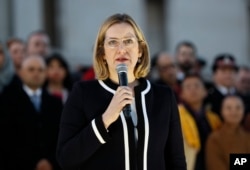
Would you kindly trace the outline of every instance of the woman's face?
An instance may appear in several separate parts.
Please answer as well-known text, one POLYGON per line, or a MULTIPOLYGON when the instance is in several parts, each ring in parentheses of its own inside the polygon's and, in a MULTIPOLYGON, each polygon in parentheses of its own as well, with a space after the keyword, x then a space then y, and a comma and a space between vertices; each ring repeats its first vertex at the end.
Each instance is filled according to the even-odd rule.
POLYGON ((127 65, 128 67, 128 74, 133 74, 133 72, 139 57, 141 57, 141 53, 139 49, 139 44, 132 26, 126 23, 119 23, 111 26, 106 32, 104 43, 104 60, 106 60, 109 70, 110 74, 116 74, 116 66, 119 64, 123 63, 127 65))
POLYGON ((52 60, 49 64, 47 68, 47 78, 50 82, 59 83, 63 83, 63 81, 66 76, 66 70, 60 65, 59 61, 55 60, 52 60))
POLYGON ((237 97, 235 97, 231 96, 233 97, 228 97, 223 101, 222 108, 222 115, 224 119, 225 122, 230 124, 234 124, 235 125, 240 124, 240 123, 243 118, 244 112, 244 108, 242 100, 237 97))
POLYGON ((189 104, 191 104, 202 103, 204 99, 206 96, 206 91, 204 86, 200 79, 195 77, 191 77, 186 79, 182 82, 182 89, 181 98, 186 102, 189 104))

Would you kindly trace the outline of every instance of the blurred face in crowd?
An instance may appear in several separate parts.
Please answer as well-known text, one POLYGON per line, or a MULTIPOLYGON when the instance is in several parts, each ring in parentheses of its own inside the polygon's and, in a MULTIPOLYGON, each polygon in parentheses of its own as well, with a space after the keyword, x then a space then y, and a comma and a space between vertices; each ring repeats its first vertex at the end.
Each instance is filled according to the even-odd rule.
POLYGON ((236 72, 234 68, 230 67, 219 67, 214 73, 214 80, 216 85, 224 86, 225 87, 230 88, 235 86, 236 74, 236 72))
POLYGON ((237 80, 236 87, 239 92, 243 94, 250 94, 250 70, 248 69, 240 69, 237 75, 237 80))
POLYGON ((242 101, 239 97, 233 96, 229 96, 224 99, 222 106, 222 115, 224 119, 225 123, 231 124, 234 125, 238 125, 242 121, 244 114, 244 106, 242 101))
POLYGON ((63 83, 63 81, 66 76, 66 72, 65 68, 61 65, 59 61, 54 59, 54 60, 51 61, 47 67, 47 77, 48 81, 54 83, 58 84, 63 83))
POLYGON ((187 103, 191 105, 203 102, 203 101, 207 94, 206 90, 202 81, 197 77, 189 77, 183 80, 181 87, 182 89, 181 94, 181 98, 187 103))
POLYGON ((13 42, 10 46, 9 48, 9 52, 13 62, 14 62, 15 67, 18 68, 21 66, 21 63, 23 59, 25 56, 25 47, 23 43, 18 42, 13 42))
POLYGON ((37 56, 33 56, 26 58, 22 63, 20 73, 21 80, 22 80, 24 84, 25 84, 29 87, 34 90, 41 87, 45 81, 46 75, 45 69, 46 69, 45 63, 43 59, 41 57, 37 56))
POLYGON ((176 55, 178 63, 180 67, 183 71, 188 71, 194 67, 196 62, 196 58, 194 49, 188 46, 183 46, 185 45, 181 46, 180 46, 178 50, 176 55))
POLYGON ((111 78, 113 76, 117 76, 116 70, 116 66, 119 64, 123 63, 127 65, 128 67, 128 76, 130 75, 134 75, 134 69, 138 60, 141 55, 139 48, 138 40, 137 39, 135 35, 135 32, 132 26, 127 23, 119 23, 111 26, 106 32, 104 43, 104 53, 105 51, 104 59, 106 60, 109 70, 111 78))
POLYGON ((43 57, 47 55, 48 55, 50 49, 50 45, 49 38, 47 35, 43 34, 36 34, 32 35, 29 39, 27 49, 28 55, 36 55, 43 56, 43 57))
POLYGON ((171 86, 176 84, 176 72, 177 72, 175 63, 173 57, 165 53, 162 53, 158 58, 156 63, 159 75, 161 79, 162 80, 171 86))
POLYGON ((2 48, 1 50, 1 45, 0 48, 0 69, 3 67, 4 63, 4 58, 5 58, 2 48))

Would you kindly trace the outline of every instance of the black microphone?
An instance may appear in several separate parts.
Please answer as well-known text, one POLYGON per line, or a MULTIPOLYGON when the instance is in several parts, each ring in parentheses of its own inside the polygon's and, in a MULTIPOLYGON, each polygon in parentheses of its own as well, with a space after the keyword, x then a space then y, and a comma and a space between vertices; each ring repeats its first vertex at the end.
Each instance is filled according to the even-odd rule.
MULTIPOLYGON (((118 64, 116 68, 117 74, 118 74, 119 82, 120 86, 128 86, 127 71, 127 66, 125 64, 121 63, 122 64, 118 64)), ((130 116, 131 108, 130 104, 128 104, 123 108, 123 112, 126 118, 129 118, 131 115, 130 116)))

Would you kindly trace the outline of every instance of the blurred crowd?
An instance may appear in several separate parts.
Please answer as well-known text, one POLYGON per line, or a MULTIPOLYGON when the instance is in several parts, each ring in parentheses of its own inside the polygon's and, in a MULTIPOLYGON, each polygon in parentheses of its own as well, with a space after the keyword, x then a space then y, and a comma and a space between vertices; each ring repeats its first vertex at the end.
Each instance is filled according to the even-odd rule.
POLYGON ((198 57, 196 47, 192 42, 186 41, 182 41, 176 47, 175 54, 171 55, 165 52, 160 52, 153 57, 152 62, 152 73, 150 77, 154 82, 171 87, 175 92, 178 103, 184 142, 184 147, 188 170, 229 170, 229 157, 230 153, 250 153, 250 89, 250 70, 249 66, 239 66, 236 61, 236 57, 228 53, 222 53, 215 56, 211 69, 212 75, 210 80, 202 74, 202 70, 207 62, 198 57))
MULTIPOLYGON (((50 38, 45 31, 35 31, 30 34, 26 41, 18 38, 11 38, 5 42, 0 43, 0 132, 1 136, 0 145, 0 169, 6 170, 13 169, 59 170, 55 155, 61 112, 74 82, 96 79, 92 66, 79 68, 72 72, 68 64, 67 58, 58 52, 54 53, 50 43, 50 38)), ((179 105, 179 111, 183 135, 184 146, 188 170, 229 170, 229 153, 250 153, 250 65, 243 66, 237 65, 236 56, 225 52, 214 56, 214 60, 211 68, 212 76, 207 78, 203 74, 203 70, 206 65, 206 61, 198 56, 198 51, 193 43, 188 41, 183 41, 176 45, 175 54, 170 54, 164 51, 160 51, 152 57, 150 74, 148 78, 151 82, 170 87, 174 92, 179 105)))

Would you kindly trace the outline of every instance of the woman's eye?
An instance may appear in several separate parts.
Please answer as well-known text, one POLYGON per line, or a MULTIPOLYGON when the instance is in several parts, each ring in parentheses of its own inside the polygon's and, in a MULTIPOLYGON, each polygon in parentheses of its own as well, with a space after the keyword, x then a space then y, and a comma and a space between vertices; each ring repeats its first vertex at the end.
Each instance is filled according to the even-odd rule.
POLYGON ((133 44, 133 40, 131 39, 127 39, 123 41, 125 45, 129 45, 133 44))
POLYGON ((110 40, 109 42, 108 40, 108 45, 113 46, 117 46, 119 44, 118 41, 114 40, 110 40))

